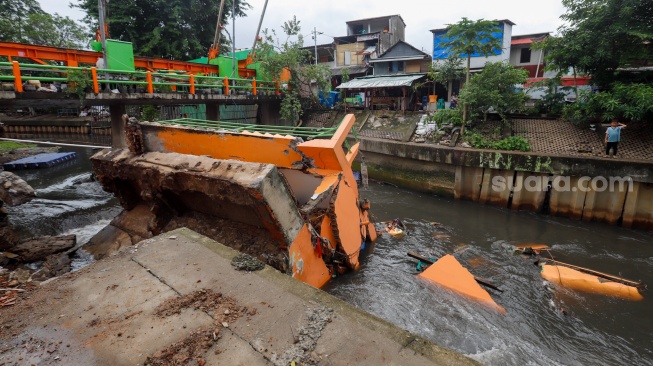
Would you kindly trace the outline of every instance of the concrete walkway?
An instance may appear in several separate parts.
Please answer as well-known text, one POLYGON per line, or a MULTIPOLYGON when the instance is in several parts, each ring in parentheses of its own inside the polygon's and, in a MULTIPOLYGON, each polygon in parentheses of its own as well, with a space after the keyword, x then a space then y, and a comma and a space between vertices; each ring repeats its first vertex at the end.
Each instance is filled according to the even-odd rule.
POLYGON ((411 334, 321 291, 299 282, 268 267, 258 272, 235 271, 230 262, 237 252, 187 229, 180 229, 145 241, 114 256, 95 263, 80 271, 49 281, 0 313, 0 364, 7 365, 242 365, 289 365, 293 360, 299 365, 476 365, 475 361, 411 334))

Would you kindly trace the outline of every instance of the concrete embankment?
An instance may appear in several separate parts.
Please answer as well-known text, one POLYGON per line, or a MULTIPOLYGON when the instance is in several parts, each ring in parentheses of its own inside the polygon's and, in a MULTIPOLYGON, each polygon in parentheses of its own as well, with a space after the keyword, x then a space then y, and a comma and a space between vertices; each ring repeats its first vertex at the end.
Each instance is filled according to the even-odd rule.
POLYGON ((336 298, 267 267, 257 272, 239 272, 230 263, 238 252, 186 229, 180 229, 145 241, 116 255, 97 262, 76 273, 72 273, 43 284, 0 314, 0 334, 2 338, 0 364, 117 365, 159 364, 238 365, 287 365, 294 361, 298 364, 359 365, 472 365, 476 362, 400 329, 336 298))
POLYGON ((496 205, 517 210, 526 210, 549 213, 558 216, 621 225, 625 227, 653 230, 653 164, 649 162, 586 157, 574 157, 540 154, 444 147, 446 146, 401 142, 371 138, 361 138, 361 150, 365 159, 370 177, 389 182, 411 189, 496 205))

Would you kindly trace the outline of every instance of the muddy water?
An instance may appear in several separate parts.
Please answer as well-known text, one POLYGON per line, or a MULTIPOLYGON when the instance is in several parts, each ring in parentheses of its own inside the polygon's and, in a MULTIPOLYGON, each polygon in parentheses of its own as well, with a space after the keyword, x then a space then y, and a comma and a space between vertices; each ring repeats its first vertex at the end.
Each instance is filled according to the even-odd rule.
MULTIPOLYGON (((384 236, 380 237, 372 253, 364 258, 362 270, 337 278, 328 285, 327 291, 365 310, 446 347, 456 350, 490 365, 653 365, 653 293, 647 291, 642 302, 631 302, 599 296, 563 291, 551 292, 545 289, 537 267, 529 260, 513 255, 507 246, 526 242, 543 243, 553 246, 557 259, 653 284, 653 234, 597 224, 577 222, 529 213, 518 213, 468 202, 458 202, 372 183, 370 190, 362 193, 373 201, 372 211, 380 221, 400 217, 409 229, 409 235, 399 240, 384 236), (448 291, 416 278, 415 261, 405 256, 409 250, 436 257, 457 251, 456 257, 477 276, 486 278, 501 286, 503 293, 490 292, 498 304, 506 308, 506 315, 502 315, 459 297, 448 291), (433 226, 430 222, 440 222, 442 226, 433 226)), ((33 235, 76 233, 80 242, 85 241, 110 221, 119 211, 116 200, 90 180, 90 149, 65 148, 61 151, 77 151, 80 157, 71 164, 43 170, 18 171, 37 191, 38 198, 30 203, 11 209, 12 221, 33 235)), ((77 266, 83 265, 85 258, 81 255, 77 266)))
POLYGON ((373 184, 368 192, 362 192, 372 200, 372 210, 380 221, 400 217, 410 232, 402 240, 383 235, 377 242, 373 253, 367 256, 360 271, 339 278, 328 285, 328 292, 403 328, 490 365, 653 365, 653 292, 645 292, 643 301, 631 302, 607 297, 564 291, 547 291, 533 261, 514 254, 507 248, 510 244, 529 243, 544 243, 553 247, 555 256, 560 260, 646 282, 653 286, 653 234, 646 232, 633 231, 599 224, 577 222, 529 213, 523 213, 431 196, 373 184), (456 258, 476 276, 489 279, 503 289, 504 293, 490 292, 497 303, 507 310, 503 316, 416 277, 415 261, 405 256, 409 250, 436 257, 457 251, 456 258), (430 222, 439 222, 443 226, 433 226, 430 222))

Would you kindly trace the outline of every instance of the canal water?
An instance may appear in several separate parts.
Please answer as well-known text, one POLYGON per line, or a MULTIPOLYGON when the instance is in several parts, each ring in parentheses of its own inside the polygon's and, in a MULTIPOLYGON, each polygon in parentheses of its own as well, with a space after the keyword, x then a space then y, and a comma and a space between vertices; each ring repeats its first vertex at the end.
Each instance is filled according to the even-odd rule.
MULTIPOLYGON (((633 302, 607 297, 546 288, 532 259, 513 254, 509 246, 524 243, 550 244, 557 259, 609 273, 653 284, 653 234, 593 223, 586 223, 503 209, 412 192, 371 182, 370 189, 361 193, 372 201, 372 211, 379 221, 400 218, 408 228, 408 235, 401 239, 394 239, 385 234, 380 237, 371 252, 362 259, 362 270, 337 278, 326 286, 326 291, 360 308, 438 344, 460 352, 489 365, 653 365, 653 292, 645 292, 643 301, 633 302), (454 251, 457 259, 476 276, 488 279, 500 286, 503 292, 489 291, 496 302, 507 310, 501 314, 416 277, 416 261, 406 256, 406 252, 415 252, 436 258, 454 251)), ((46 169, 15 172, 36 189, 38 199, 10 210, 11 220, 31 235, 79 234, 78 242, 87 240, 111 220, 120 210, 116 200, 91 179, 89 158, 94 151, 84 148, 62 148, 79 154, 78 159, 67 165, 46 169)))

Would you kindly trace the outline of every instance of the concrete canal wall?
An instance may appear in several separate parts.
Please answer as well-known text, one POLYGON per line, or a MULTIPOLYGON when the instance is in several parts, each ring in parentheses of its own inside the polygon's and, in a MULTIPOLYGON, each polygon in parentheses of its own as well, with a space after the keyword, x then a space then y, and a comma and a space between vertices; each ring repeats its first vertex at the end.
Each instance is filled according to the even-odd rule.
POLYGON ((585 157, 573 157, 516 152, 494 151, 400 142, 373 138, 361 138, 361 151, 367 165, 370 178, 386 181, 406 188, 519 210, 535 211, 578 220, 602 222, 626 227, 653 230, 653 164, 646 162, 624 161, 613 159, 585 157))

